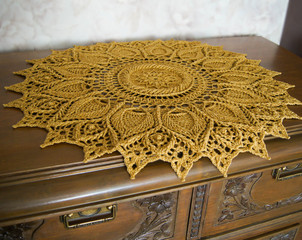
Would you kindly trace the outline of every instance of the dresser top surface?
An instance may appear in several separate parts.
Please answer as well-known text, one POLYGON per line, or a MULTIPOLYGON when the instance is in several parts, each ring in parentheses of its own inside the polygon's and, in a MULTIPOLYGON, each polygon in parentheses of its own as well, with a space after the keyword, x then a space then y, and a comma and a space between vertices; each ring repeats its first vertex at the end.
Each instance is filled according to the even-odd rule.
MULTIPOLYGON (((1 121, 0 132, 1 136, 0 143, 0 175, 41 169, 50 168, 48 167, 83 165, 82 161, 84 157, 81 148, 77 146, 69 144, 58 144, 42 149, 40 147, 44 140, 47 134, 46 130, 37 128, 23 128, 13 129, 12 125, 16 123, 22 118, 23 114, 20 110, 11 108, 5 108, 1 105, 20 97, 22 95, 8 91, 2 87, 7 86, 23 81, 23 77, 14 75, 13 72, 31 67, 25 60, 41 58, 49 55, 50 51, 46 50, 44 51, 32 51, 4 53, 0 54, 0 77, 1 87, 0 91, 1 111, 0 117, 1 121)), ((290 95, 300 100, 302 99, 302 59, 271 42, 261 37, 230 37, 226 38, 211 38, 200 41, 217 46, 223 46, 225 50, 242 53, 246 53, 248 59, 261 59, 261 66, 271 70, 283 73, 274 79, 279 80, 295 85, 295 88, 289 90, 290 95)), ((288 130, 302 128, 302 121, 294 120, 285 120, 284 123, 288 130)), ((120 153, 114 153, 109 155, 104 156, 101 161, 110 161, 116 159, 120 159, 120 153)), ((302 116, 302 106, 291 106, 290 109, 302 116)), ((100 159, 89 162, 96 163, 100 159)))
MULTIPOLYGON (((22 95, 5 90, 4 87, 23 81, 22 77, 14 75, 13 73, 31 66, 24 61, 48 56, 51 52, 47 50, 42 51, 13 52, 0 54, 0 99, 1 103, 0 110, 0 195, 5 192, 6 197, 0 200, 6 207, 12 209, 23 201, 17 199, 18 194, 22 194, 29 199, 28 207, 14 212, 4 211, 4 214, 19 215, 26 212, 32 214, 40 207, 40 211, 48 211, 58 208, 64 208, 86 204, 104 199, 120 199, 138 195, 143 192, 151 193, 159 189, 168 190, 177 187, 183 187, 199 182, 222 178, 221 174, 211 165, 209 160, 205 158, 195 163, 183 184, 166 163, 158 162, 148 165, 142 172, 138 174, 135 180, 130 180, 120 154, 116 152, 98 159, 91 161, 86 164, 82 162, 84 156, 81 148, 70 144, 59 144, 43 149, 39 148, 47 134, 46 130, 35 128, 23 128, 13 129, 12 126, 22 118, 23 114, 19 109, 5 108, 1 105, 20 97, 22 95), (52 206, 43 205, 46 199, 54 205, 52 206), (51 194, 46 195, 45 192, 52 191, 51 194), (76 183, 76 188, 71 187, 76 183)), ((225 50, 241 53, 246 53, 248 59, 261 59, 260 65, 271 70, 281 72, 275 79, 296 85, 294 89, 289 89, 289 94, 302 101, 302 59, 279 46, 261 37, 228 37, 203 39, 200 41, 217 46, 223 46, 225 50)), ((297 120, 285 120, 284 124, 292 137, 290 140, 270 139, 266 140, 268 151, 273 160, 269 161, 247 154, 240 154, 233 162, 229 170, 230 177, 245 172, 277 165, 290 160, 302 158, 302 122, 297 120)), ((302 106, 291 106, 290 109, 302 116, 302 106)))

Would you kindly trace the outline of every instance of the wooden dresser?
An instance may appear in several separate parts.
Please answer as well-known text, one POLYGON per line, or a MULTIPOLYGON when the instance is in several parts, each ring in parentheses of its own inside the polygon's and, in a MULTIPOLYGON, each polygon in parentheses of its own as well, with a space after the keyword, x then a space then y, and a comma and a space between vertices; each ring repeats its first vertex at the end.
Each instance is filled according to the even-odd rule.
MULTIPOLYGON (((0 239, 70 239, 97 240, 134 239, 140 240, 151 239, 215 239, 302 240, 302 121, 288 119, 284 123, 292 139, 288 140, 266 137, 267 150, 272 159, 270 161, 245 153, 235 158, 229 170, 229 178, 224 178, 206 157, 197 162, 189 173, 185 182, 181 182, 167 163, 157 162, 148 165, 134 180, 130 180, 120 153, 114 153, 84 164, 82 150, 77 146, 66 144, 59 144, 43 149, 39 148, 47 134, 44 130, 36 128, 23 128, 13 129, 12 125, 22 118, 22 112, 16 109, 6 109, 1 105, 21 96, 15 93, 5 91, 3 87, 23 80, 11 73, 29 67, 25 60, 39 58, 49 55, 50 51, 7 52, 0 54, 0 97, 1 101, 0 112, 0 239)), ((267 40, 260 37, 230 37, 206 39, 202 40, 212 45, 223 45, 224 49, 247 54, 248 59, 262 59, 261 66, 283 73, 275 78, 297 86, 288 93, 302 101, 302 59, 267 40)), ((294 106, 289 108, 302 117, 302 106, 294 106)))

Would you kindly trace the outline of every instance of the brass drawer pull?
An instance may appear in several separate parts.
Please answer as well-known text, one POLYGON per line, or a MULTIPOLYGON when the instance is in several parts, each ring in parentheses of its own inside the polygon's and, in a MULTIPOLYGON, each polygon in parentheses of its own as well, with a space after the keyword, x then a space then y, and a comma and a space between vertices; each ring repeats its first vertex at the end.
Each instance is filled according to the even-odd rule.
POLYGON ((63 222, 64 226, 69 229, 72 228, 77 228, 91 225, 109 221, 115 219, 117 207, 117 205, 110 205, 110 206, 99 208, 86 210, 84 211, 68 214, 64 215, 60 217, 61 222, 63 222))
POLYGON ((299 163, 293 166, 287 166, 276 169, 273 170, 272 175, 276 180, 280 181, 290 179, 295 177, 302 176, 302 163, 299 163))

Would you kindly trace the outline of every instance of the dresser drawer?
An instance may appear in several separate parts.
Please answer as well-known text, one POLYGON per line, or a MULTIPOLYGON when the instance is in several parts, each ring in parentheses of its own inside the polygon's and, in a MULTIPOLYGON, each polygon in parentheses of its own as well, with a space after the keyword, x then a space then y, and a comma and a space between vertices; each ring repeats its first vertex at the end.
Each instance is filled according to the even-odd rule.
POLYGON ((249 225, 249 226, 245 228, 241 228, 237 230, 224 233, 219 235, 208 237, 203 237, 199 240, 298 240, 302 239, 301 224, 302 216, 296 213, 285 216, 269 221, 253 225, 249 225))
POLYGON ((258 173, 251 174, 241 177, 234 178, 210 184, 208 191, 208 196, 203 215, 204 224, 202 227, 202 236, 208 236, 230 230, 265 221, 297 211, 302 209, 302 177, 300 176, 301 170, 301 163, 290 164, 279 169, 268 170, 258 173))
POLYGON ((277 229, 273 231, 254 238, 252 239, 255 240, 297 240, 301 239, 301 234, 299 230, 300 229, 300 225, 298 224, 293 226, 281 229, 277 229))
POLYGON ((1 235, 14 239, 18 237, 24 237, 19 239, 56 240, 54 239, 75 240, 88 240, 101 239, 120 240, 125 239, 129 240, 133 239, 183 239, 186 233, 186 223, 188 216, 192 189, 187 189, 180 191, 167 193, 139 199, 121 203, 111 206, 103 206, 102 209, 96 208, 86 210, 81 212, 76 211, 60 217, 58 216, 38 221, 10 226, 0 229, 0 237, 1 235))

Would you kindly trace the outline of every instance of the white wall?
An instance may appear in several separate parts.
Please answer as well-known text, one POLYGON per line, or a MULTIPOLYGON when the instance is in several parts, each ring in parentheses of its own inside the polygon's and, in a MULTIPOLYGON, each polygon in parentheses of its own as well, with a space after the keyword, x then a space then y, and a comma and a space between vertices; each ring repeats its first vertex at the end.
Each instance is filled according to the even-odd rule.
POLYGON ((90 44, 98 41, 146 39, 166 38, 198 38, 217 36, 224 36, 254 34, 267 38, 274 42, 279 43, 289 0, 73 0, 0 0, 0 51, 25 50, 31 49, 62 48, 70 47, 74 44, 90 44))

